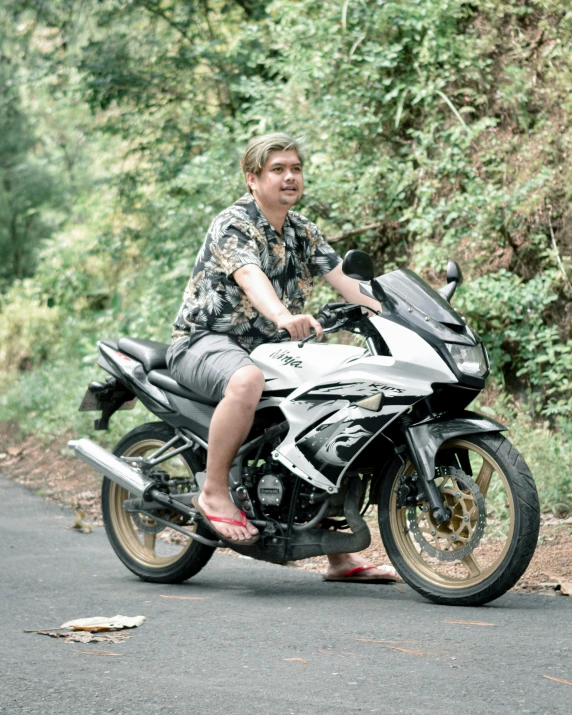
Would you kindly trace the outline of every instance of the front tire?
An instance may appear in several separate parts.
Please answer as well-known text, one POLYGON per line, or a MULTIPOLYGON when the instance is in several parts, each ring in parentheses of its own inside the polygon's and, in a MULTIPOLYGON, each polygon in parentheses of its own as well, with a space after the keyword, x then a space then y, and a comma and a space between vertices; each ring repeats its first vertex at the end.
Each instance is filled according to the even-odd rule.
MULTIPOLYGON (((104 477, 102 487, 102 510, 104 525, 110 542, 117 555, 126 567, 144 581, 167 584, 180 583, 197 574, 206 564, 212 556, 214 549, 181 534, 143 515, 126 512, 123 506, 125 501, 133 497, 128 491, 109 479, 104 477)), ((148 423, 136 428, 123 437, 113 450, 113 455, 137 457, 149 455, 174 438, 174 429, 163 423, 148 423)), ((194 481, 194 475, 200 469, 196 457, 190 449, 158 465, 172 476, 194 481)), ((182 524, 185 528, 207 537, 213 537, 203 526, 182 524)), ((161 513, 162 518, 180 523, 180 517, 171 512, 161 513)))
POLYGON ((426 598, 440 604, 470 606, 482 605, 499 597, 513 587, 529 565, 537 543, 540 521, 540 509, 537 491, 530 471, 519 453, 506 438, 499 434, 484 434, 452 439, 438 450, 436 461, 440 476, 436 480, 445 502, 454 513, 451 521, 441 525, 434 524, 427 503, 423 501, 398 508, 398 495, 395 490, 415 471, 410 461, 403 466, 396 460, 385 476, 381 491, 378 511, 381 535, 389 558, 407 583, 426 598))

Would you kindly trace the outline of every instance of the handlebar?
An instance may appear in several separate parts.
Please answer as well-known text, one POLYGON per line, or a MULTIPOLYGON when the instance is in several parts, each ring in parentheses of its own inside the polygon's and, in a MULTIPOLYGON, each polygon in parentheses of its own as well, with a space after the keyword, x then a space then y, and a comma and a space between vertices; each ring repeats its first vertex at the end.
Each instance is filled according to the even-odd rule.
MULTIPOLYGON (((319 324, 324 328, 332 327, 335 323, 336 319, 334 315, 330 313, 329 315, 324 314, 320 314, 316 319, 319 324)), ((277 331, 275 340, 278 342, 292 341, 294 340, 287 329, 281 329, 277 331)))

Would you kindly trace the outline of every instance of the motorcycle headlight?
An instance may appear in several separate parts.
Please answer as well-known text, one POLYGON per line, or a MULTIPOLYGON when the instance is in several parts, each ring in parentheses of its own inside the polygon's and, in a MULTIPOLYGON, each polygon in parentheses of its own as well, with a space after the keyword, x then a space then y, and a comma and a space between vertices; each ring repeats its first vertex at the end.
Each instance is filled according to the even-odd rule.
POLYGON ((481 377, 485 375, 488 369, 488 363, 485 351, 482 343, 474 346, 469 346, 457 344, 448 344, 447 342, 446 346, 460 371, 465 374, 481 377))

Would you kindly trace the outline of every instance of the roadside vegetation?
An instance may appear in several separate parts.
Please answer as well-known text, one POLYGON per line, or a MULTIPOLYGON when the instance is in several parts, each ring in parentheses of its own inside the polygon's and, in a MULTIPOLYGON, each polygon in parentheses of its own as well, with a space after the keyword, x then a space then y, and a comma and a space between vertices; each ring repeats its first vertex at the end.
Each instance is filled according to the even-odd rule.
MULTIPOLYGON (((198 248, 213 216, 244 191, 237 163, 250 135, 281 129, 305 138, 309 152, 306 193, 300 210, 318 223, 340 253, 356 247, 370 252, 380 273, 408 265, 435 286, 443 283, 448 258, 460 262, 466 279, 454 302, 485 341, 494 368, 490 386, 477 408, 506 422, 538 481, 543 508, 563 516, 572 510, 572 98, 572 10, 557 0, 339 0, 316 3, 311 0, 46 0, 42 3, 4 0, 0 9, 0 419, 48 441, 69 431, 89 435, 92 416, 75 412, 87 383, 99 373, 94 366, 98 338, 125 335, 166 341, 198 248)), ((143 416, 138 410, 116 414, 108 443, 143 416)), ((312 303, 318 305, 326 294, 323 286, 317 288, 312 303)))

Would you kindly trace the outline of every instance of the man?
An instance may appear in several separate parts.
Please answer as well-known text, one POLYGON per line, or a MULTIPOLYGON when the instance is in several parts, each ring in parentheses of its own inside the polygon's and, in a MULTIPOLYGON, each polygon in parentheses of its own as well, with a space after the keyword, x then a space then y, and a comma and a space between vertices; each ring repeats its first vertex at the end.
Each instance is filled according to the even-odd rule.
MULTIPOLYGON (((241 163, 249 192, 215 218, 199 253, 174 326, 173 343, 168 352, 169 369, 177 381, 219 402, 211 420, 205 487, 195 504, 211 528, 226 541, 247 545, 257 540, 258 531, 228 497, 228 474, 233 459, 249 433, 264 386, 264 376, 249 356, 249 351, 270 339, 278 329, 286 329, 295 341, 309 336, 313 328, 320 340, 323 330, 314 317, 303 312, 304 302, 311 290, 314 276, 322 275, 347 301, 380 307, 359 292, 359 282, 344 275, 341 269, 341 259, 325 241, 315 225, 290 209, 301 199, 304 185, 302 151, 297 141, 286 134, 277 133, 254 138, 249 144, 241 163)), ((331 555, 326 580, 395 580, 397 574, 391 566, 376 568, 354 554, 331 555)))

